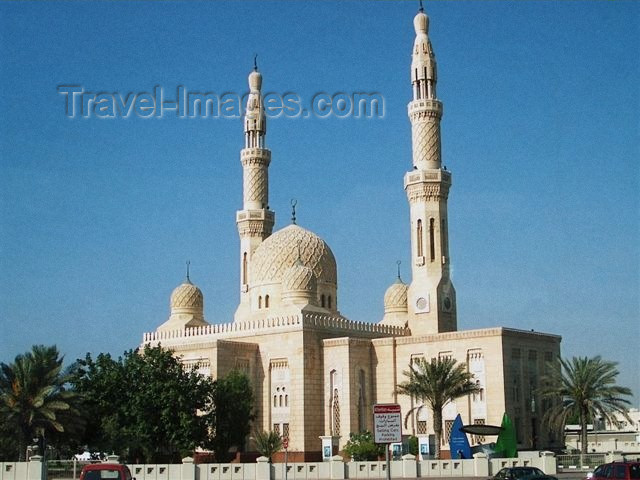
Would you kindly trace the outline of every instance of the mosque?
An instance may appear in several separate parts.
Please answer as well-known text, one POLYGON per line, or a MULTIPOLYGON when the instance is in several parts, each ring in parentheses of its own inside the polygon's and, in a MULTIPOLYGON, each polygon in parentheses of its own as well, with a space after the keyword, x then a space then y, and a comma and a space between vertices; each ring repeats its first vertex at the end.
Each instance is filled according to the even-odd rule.
MULTIPOLYGON (((407 233, 411 240, 411 283, 405 284, 398 278, 384 294, 384 317, 373 323, 351 321, 340 313, 336 260, 328 244, 314 233, 294 223, 273 233, 275 214, 269 208, 268 170, 272 153, 266 146, 266 121, 261 92, 262 76, 256 69, 248 77, 250 89, 244 121, 244 147, 239 154, 243 170, 243 206, 235 215, 239 236, 240 300, 232 323, 211 324, 203 316, 203 292, 188 279, 172 292, 170 317, 154 331, 143 335, 143 343, 171 348, 183 363, 217 379, 235 368, 247 373, 254 388, 257 416, 253 428, 276 431, 289 440, 289 461, 314 461, 341 450, 351 433, 373 429, 373 404, 400 403, 404 415, 417 405, 413 399, 396 393, 396 386, 405 380, 403 373, 415 359, 451 357, 467 365, 481 391, 476 395, 461 398, 445 407, 443 414, 445 439, 444 456, 449 446, 446 440, 458 413, 466 424, 499 424, 505 411, 516 426, 519 448, 548 448, 558 443, 540 424, 545 407, 535 392, 547 363, 560 355, 560 336, 501 327, 461 331, 457 329, 456 293, 450 277, 447 198, 452 184, 452 173, 442 166, 440 124, 444 108, 436 93, 437 77, 436 59, 428 35, 429 19, 421 8, 414 19, 415 34, 410 72, 412 99, 407 106, 412 132, 412 161, 403 179, 410 210, 407 233)), ((434 449, 431 413, 427 408, 412 410, 402 434, 415 435, 434 449)), ((496 440, 473 435, 472 444, 496 440)))

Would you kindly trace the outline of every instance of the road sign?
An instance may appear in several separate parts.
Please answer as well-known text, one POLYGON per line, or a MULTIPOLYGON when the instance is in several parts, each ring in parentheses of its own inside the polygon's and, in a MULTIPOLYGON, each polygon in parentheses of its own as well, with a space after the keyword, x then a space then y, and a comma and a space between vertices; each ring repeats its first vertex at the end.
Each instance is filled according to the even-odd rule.
POLYGON ((402 441, 402 418, 400 405, 396 404, 378 404, 373 406, 374 418, 374 439, 375 443, 398 443, 402 441))
POLYGON ((287 449, 288 448, 288 444, 289 444, 288 438, 284 438, 282 442, 283 448, 287 449))

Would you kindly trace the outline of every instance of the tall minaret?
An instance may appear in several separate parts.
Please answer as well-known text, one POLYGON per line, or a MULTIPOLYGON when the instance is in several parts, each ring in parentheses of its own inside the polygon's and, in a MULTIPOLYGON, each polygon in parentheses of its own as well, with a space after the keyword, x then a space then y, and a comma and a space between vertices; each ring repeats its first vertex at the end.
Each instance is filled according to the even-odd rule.
POLYGON ((449 264, 447 204, 448 193, 451 185, 451 173, 442 168, 440 124, 443 108, 436 95, 437 72, 435 56, 428 35, 428 18, 421 7, 414 19, 414 26, 416 34, 412 55, 411 74, 413 100, 407 105, 412 128, 413 170, 405 173, 404 184, 410 206, 412 280, 408 292, 408 322, 413 335, 453 331, 457 330, 455 291, 450 279, 449 264))
POLYGON ((245 143, 240 156, 243 169, 243 209, 237 212, 236 219, 240 240, 240 281, 241 301, 236 313, 236 317, 245 310, 249 310, 249 296, 248 292, 251 279, 251 260, 254 250, 271 234, 274 223, 275 213, 269 210, 268 201, 268 168, 271 158, 271 151, 265 147, 266 121, 261 89, 262 83, 262 76, 255 65, 248 78, 250 91, 248 96, 244 121, 245 143))

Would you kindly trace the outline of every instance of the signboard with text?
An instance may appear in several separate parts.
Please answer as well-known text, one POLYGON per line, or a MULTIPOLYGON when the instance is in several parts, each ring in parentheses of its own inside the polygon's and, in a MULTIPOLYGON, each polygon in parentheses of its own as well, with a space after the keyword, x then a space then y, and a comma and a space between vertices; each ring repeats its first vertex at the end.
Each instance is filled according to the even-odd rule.
POLYGON ((373 406, 374 420, 374 439, 375 443, 385 444, 402 442, 402 419, 400 405, 396 404, 377 404, 373 406))

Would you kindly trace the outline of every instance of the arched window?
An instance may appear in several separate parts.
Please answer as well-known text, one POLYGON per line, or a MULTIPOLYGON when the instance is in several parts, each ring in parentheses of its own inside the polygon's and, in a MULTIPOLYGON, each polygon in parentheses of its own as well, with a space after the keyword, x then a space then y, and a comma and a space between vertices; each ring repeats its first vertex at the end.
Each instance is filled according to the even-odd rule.
POLYGON ((274 395, 273 398, 273 406, 276 407, 277 407, 277 395, 274 395))
POLYGON ((285 407, 288 407, 288 395, 285 395, 285 407))
POLYGON ((283 397, 281 394, 279 397, 279 407, 282 407, 283 405, 283 397))
POLYGON ((330 430, 330 434, 336 436, 340 435, 340 411, 339 398, 337 386, 337 374, 336 370, 332 370, 329 377, 330 391, 329 390, 330 395, 328 403, 329 407, 330 430))
POLYGON ((262 296, 259 296, 258 299, 258 308, 261 309, 262 307, 262 296))
POLYGON ((265 308, 269 308, 269 295, 265 295, 265 308))
POLYGON ((332 307, 332 297, 329 295, 327 299, 328 303, 328 308, 331 309, 332 307))
POLYGON ((417 252, 417 256, 423 256, 423 233, 422 220, 418 218, 416 232, 417 252))
POLYGON ((323 293, 321 296, 321 307, 325 308, 325 296, 323 293))
POLYGON ((248 283, 247 272, 247 254, 245 251, 243 255, 242 270, 242 284, 246 284, 248 283))
POLYGON ((429 232, 430 242, 430 259, 432 262, 435 258, 435 245, 434 240, 435 236, 434 227, 434 220, 432 217, 430 220, 429 232))

